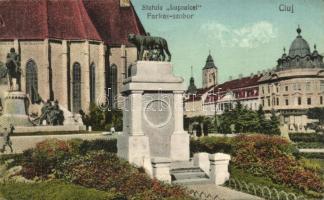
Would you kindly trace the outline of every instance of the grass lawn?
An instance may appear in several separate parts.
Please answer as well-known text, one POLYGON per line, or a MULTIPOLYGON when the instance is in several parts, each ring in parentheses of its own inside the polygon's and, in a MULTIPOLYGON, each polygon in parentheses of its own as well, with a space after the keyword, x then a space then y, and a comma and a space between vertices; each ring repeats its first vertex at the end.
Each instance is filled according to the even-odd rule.
POLYGON ((4 198, 7 200, 42 200, 46 199, 55 200, 88 200, 92 199, 99 200, 112 200, 123 199, 118 195, 116 194, 83 187, 61 181, 51 181, 36 183, 16 183, 12 182, 3 184, 0 183, 0 199, 4 198))
POLYGON ((277 184, 273 182, 270 178, 264 177, 260 177, 254 176, 249 173, 244 172, 243 170, 232 167, 230 169, 231 178, 233 178, 242 182, 243 181, 245 181, 247 183, 253 183, 254 185, 265 186, 269 187, 270 189, 274 188, 278 190, 278 192, 283 191, 287 193, 293 193, 297 195, 302 195, 308 199, 318 199, 320 194, 315 194, 311 193, 311 194, 306 193, 308 194, 303 193, 300 191, 291 187, 280 184, 277 184))

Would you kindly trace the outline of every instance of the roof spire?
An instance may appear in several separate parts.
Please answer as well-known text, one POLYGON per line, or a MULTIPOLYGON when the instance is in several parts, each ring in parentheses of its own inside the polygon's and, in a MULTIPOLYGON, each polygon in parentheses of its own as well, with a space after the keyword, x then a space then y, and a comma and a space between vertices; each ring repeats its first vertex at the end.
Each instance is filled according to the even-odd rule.
POLYGON ((209 48, 209 55, 211 55, 211 50, 209 48))
POLYGON ((314 44, 314 50, 316 50, 316 44, 314 44))
POLYGON ((286 51, 286 48, 284 46, 283 49, 284 55, 286 51))
POLYGON ((191 77, 193 77, 193 66, 191 66, 191 77))
POLYGON ((298 27, 296 31, 297 31, 298 35, 302 34, 301 33, 301 29, 299 24, 298 27))

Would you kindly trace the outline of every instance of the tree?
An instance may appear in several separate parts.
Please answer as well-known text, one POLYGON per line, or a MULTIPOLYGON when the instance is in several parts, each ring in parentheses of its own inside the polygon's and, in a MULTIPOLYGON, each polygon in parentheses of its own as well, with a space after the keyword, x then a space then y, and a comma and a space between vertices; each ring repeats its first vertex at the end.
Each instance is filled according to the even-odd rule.
POLYGON ((278 117, 276 115, 274 110, 272 110, 270 120, 270 127, 269 134, 276 135, 280 135, 281 132, 280 131, 279 127, 280 123, 278 117))
POLYGON ((266 120, 265 113, 261 105, 257 111, 253 111, 243 106, 238 102, 236 107, 232 111, 226 110, 219 118, 219 131, 222 133, 231 133, 233 125, 235 128, 235 132, 240 133, 248 133, 255 132, 273 135, 280 135, 279 123, 280 125, 279 120, 273 110, 270 120, 266 120))
POLYGON ((310 108, 307 113, 308 118, 316 120, 318 120, 318 122, 316 122, 308 124, 308 127, 312 127, 314 129, 318 132, 320 131, 324 131, 324 108, 322 107, 316 107, 314 108, 310 108))

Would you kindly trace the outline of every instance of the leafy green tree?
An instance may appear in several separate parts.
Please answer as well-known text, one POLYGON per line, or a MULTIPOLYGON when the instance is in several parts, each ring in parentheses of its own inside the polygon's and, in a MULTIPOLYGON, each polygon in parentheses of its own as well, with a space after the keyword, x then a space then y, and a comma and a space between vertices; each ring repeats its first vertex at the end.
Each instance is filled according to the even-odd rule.
POLYGON ((313 108, 310 108, 307 113, 308 118, 318 120, 318 122, 315 122, 307 125, 310 127, 313 129, 314 129, 319 132, 320 131, 324 131, 324 107, 317 107, 313 108))
POLYGON ((280 135, 280 131, 279 127, 280 123, 278 117, 276 115, 274 110, 272 110, 270 120, 270 127, 271 125, 269 132, 269 134, 276 135, 280 135))
POLYGON ((110 130, 110 127, 114 126, 116 131, 121 131, 123 122, 122 121, 122 111, 120 110, 113 110, 103 109, 94 104, 90 104, 89 114, 81 113, 84 124, 88 126, 92 126, 93 130, 100 131, 106 130, 110 130))
POLYGON ((262 106, 259 107, 258 111, 253 111, 247 108, 242 106, 242 104, 238 102, 235 107, 232 111, 226 110, 219 118, 219 132, 224 133, 232 133, 233 124, 235 128, 235 132, 240 133, 244 133, 257 132, 267 134, 276 135, 280 134, 279 121, 277 117, 273 111, 272 115, 270 119, 271 120, 267 120, 265 116, 265 112, 263 110, 262 106))

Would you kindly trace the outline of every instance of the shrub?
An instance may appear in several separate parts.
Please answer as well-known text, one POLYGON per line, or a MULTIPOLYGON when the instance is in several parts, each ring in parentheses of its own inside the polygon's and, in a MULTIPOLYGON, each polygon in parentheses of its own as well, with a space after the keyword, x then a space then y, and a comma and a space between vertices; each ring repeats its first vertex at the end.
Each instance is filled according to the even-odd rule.
POLYGON ((318 142, 298 142, 297 145, 298 148, 313 148, 315 149, 320 148, 324 148, 324 143, 318 142))
POLYGON ((261 135, 254 135, 252 136, 240 136, 235 138, 235 148, 234 148, 232 161, 234 165, 255 175, 268 177, 277 183, 289 185, 303 191, 310 190, 321 192, 323 191, 323 185, 318 174, 310 170, 306 169, 301 165, 297 161, 292 155, 294 148, 287 140, 279 137, 273 137, 261 135))
POLYGON ((55 200, 87 200, 91 199, 100 200, 120 200, 127 199, 120 194, 112 192, 108 192, 100 191, 94 189, 84 188, 84 187, 71 184, 55 180, 57 181, 53 181, 34 183, 22 183, 8 182, 4 184, 0 184, 0 193, 2 193, 4 198, 10 200, 42 200, 46 199, 55 200))
POLYGON ((84 155, 90 151, 95 151, 102 150, 106 152, 117 152, 117 139, 109 140, 102 140, 84 141, 80 139, 75 139, 67 141, 60 140, 56 139, 51 139, 38 143, 34 149, 30 149, 26 151, 20 156, 17 155, 15 161, 12 165, 22 165, 23 168, 20 174, 26 178, 31 179, 35 177, 47 178, 49 174, 53 173, 57 165, 73 156, 79 154, 84 155))
POLYGON ((197 140, 191 139, 190 144, 190 148, 191 154, 197 153, 200 152, 214 153, 216 152, 231 153, 233 148, 232 143, 233 138, 223 137, 202 137, 198 139, 197 140))
POLYGON ((114 126, 116 131, 121 131, 123 127, 122 126, 123 122, 122 121, 122 111, 120 110, 113 110, 103 109, 98 106, 94 104, 91 104, 89 110, 89 115, 87 115, 83 112, 81 113, 84 124, 88 126, 92 126, 93 130, 99 131, 108 130, 109 130, 111 126, 114 126))
POLYGON ((72 153, 72 149, 68 142, 62 140, 54 139, 50 139, 36 144, 36 148, 28 150, 23 153, 24 159, 22 163, 23 168, 20 174, 26 178, 31 179, 35 177, 46 178, 51 174, 58 164, 69 157, 72 153))
POLYGON ((319 142, 323 144, 324 144, 324 135, 316 133, 289 133, 289 138, 294 142, 319 142))
POLYGON ((85 155, 87 152, 91 151, 95 151, 102 150, 106 152, 117 153, 117 139, 111 139, 107 140, 99 139, 97 140, 87 141, 87 140, 82 142, 77 146, 76 146, 72 149, 77 149, 81 155, 85 155))
POLYGON ((141 196, 142 193, 148 193, 148 190, 152 190, 153 194, 152 198, 148 197, 146 199, 155 199, 155 196, 166 198, 173 196, 178 197, 180 199, 184 199, 188 197, 184 189, 177 187, 165 185, 155 180, 151 180, 144 172, 130 165, 125 161, 119 160, 115 154, 109 153, 102 151, 98 151, 96 152, 90 152, 83 156, 75 156, 68 160, 62 163, 56 172, 56 177, 87 187, 89 187, 107 191, 112 190, 122 193, 128 197, 137 196, 141 196))
POLYGON ((302 157, 310 159, 320 159, 324 160, 324 153, 303 153, 299 152, 296 154, 298 158, 302 157))

